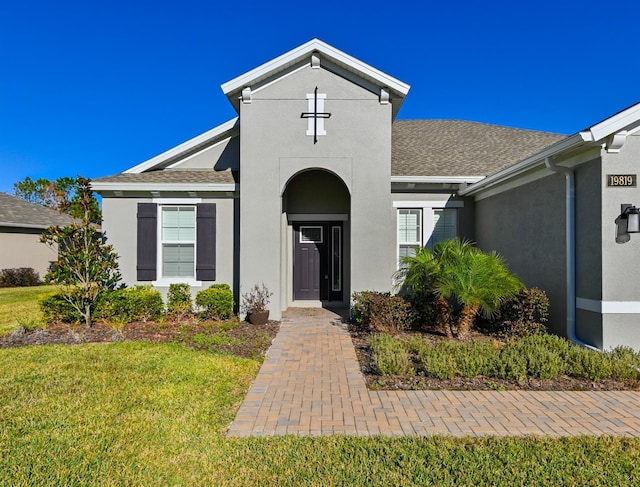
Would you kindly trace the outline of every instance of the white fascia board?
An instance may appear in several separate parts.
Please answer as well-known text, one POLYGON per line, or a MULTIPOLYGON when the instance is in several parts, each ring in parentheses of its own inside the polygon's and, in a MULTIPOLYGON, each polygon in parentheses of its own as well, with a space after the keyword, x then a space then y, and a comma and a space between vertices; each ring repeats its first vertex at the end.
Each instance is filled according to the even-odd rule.
POLYGON ((124 171, 124 173, 130 173, 135 174, 144 172, 150 170, 171 158, 179 155, 197 146, 222 135, 231 130, 237 125, 238 117, 235 118, 191 139, 148 160, 124 171))
POLYGON ((560 141, 552 145, 532 156, 489 176, 459 192, 460 196, 470 196, 501 182, 513 177, 538 165, 543 164, 546 157, 552 157, 560 153, 577 147, 585 142, 581 132, 560 141))
POLYGON ((450 184, 475 183, 485 178, 484 176, 391 176, 391 183, 443 183, 450 184))
POLYGON ((596 142, 604 139, 610 135, 618 132, 623 129, 640 121, 640 103, 638 103, 593 126, 585 131, 586 133, 590 135, 589 140, 596 142))
POLYGON ((232 183, 206 183, 202 184, 184 183, 136 183, 106 182, 92 181, 91 186, 94 191, 121 191, 125 192, 129 191, 140 191, 159 192, 163 191, 186 192, 222 192, 235 191, 239 189, 239 185, 232 183))
POLYGON ((408 93, 410 86, 380 71, 317 39, 312 40, 256 68, 221 85, 222 89, 226 96, 252 84, 255 81, 269 76, 273 73, 294 64, 313 52, 317 51, 339 64, 343 65, 349 69, 375 80, 382 85, 404 96, 408 93))

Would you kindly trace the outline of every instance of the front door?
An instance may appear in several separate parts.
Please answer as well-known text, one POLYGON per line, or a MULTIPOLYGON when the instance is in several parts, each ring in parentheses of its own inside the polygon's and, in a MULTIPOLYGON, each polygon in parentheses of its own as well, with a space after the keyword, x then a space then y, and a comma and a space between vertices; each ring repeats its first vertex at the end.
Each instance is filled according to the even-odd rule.
POLYGON ((294 228, 294 255, 293 270, 294 300, 321 300, 342 301, 342 222, 310 222, 308 223, 295 223, 294 228))

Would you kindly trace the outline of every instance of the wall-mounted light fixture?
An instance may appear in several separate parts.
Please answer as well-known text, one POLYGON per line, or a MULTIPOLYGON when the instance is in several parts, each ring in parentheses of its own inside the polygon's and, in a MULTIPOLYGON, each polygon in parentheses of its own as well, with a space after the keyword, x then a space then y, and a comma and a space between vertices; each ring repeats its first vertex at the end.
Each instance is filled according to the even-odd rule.
POLYGON ((625 243, 629 241, 631 233, 640 233, 640 209, 630 204, 621 204, 621 214, 616 218, 615 222, 617 226, 616 235, 616 243, 625 243))

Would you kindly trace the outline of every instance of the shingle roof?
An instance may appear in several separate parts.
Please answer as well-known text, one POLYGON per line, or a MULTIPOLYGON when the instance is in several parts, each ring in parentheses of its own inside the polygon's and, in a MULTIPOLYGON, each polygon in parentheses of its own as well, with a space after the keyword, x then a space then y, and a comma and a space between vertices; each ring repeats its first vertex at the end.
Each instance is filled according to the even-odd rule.
POLYGON ((62 214, 56 211, 38 204, 31 203, 5 193, 0 192, 0 226, 32 227, 41 228, 45 228, 52 225, 67 225, 73 220, 70 216, 62 214))
POLYGON ((559 134, 512 128, 482 123, 454 120, 396 120, 393 124, 392 149, 392 176, 485 176, 496 172, 525 158, 566 137, 559 134))
POLYGON ((136 173, 123 173, 94 179, 93 181, 100 183, 141 183, 178 184, 182 183, 189 184, 232 184, 236 182, 237 175, 234 175, 231 170, 218 171, 208 170, 172 170, 168 169, 136 173))

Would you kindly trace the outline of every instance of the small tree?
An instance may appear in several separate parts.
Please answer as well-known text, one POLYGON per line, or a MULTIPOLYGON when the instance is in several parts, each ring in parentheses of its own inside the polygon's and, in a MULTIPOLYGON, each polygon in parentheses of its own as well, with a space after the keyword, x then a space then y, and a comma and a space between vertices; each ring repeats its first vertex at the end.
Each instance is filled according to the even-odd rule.
POLYGON ((466 339, 478 314, 490 315, 496 312, 503 301, 513 298, 523 287, 523 283, 511 273, 500 256, 494 252, 486 254, 467 241, 456 239, 437 243, 433 250, 422 248, 417 251, 415 256, 404 257, 403 266, 397 277, 409 290, 433 293, 441 324, 448 337, 453 337, 454 329, 458 338, 466 339), (457 303, 461 309, 457 314, 453 313, 452 303, 457 303))
POLYGON ((74 195, 78 185, 78 179, 70 177, 62 177, 52 181, 45 178, 41 178, 34 180, 27 176, 23 181, 16 182, 13 186, 14 195, 17 197, 32 203, 39 204, 60 211, 65 211, 64 208, 69 209, 69 204, 74 195))
POLYGON ((58 259, 50 267, 46 280, 64 286, 62 297, 81 315, 88 327, 91 323, 96 301, 101 294, 115 286, 121 277, 118 269, 117 256, 111 245, 107 245, 96 227, 102 222, 102 214, 90 186, 90 180, 78 176, 75 194, 70 201, 63 202, 60 211, 71 214, 76 220, 67 226, 51 226, 42 234, 41 241, 50 246, 58 248, 58 259))

